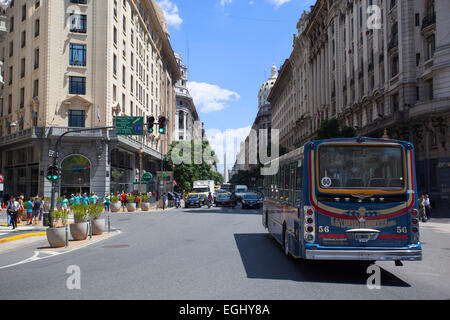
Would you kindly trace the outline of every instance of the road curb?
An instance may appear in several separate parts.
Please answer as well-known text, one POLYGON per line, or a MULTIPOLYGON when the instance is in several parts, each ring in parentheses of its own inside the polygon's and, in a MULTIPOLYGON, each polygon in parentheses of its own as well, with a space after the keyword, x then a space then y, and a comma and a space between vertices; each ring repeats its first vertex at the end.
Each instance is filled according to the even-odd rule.
POLYGON ((13 241, 18 240, 25 238, 39 236, 45 236, 46 234, 46 232, 40 232, 38 233, 33 233, 23 234, 6 238, 0 239, 0 244, 13 241))

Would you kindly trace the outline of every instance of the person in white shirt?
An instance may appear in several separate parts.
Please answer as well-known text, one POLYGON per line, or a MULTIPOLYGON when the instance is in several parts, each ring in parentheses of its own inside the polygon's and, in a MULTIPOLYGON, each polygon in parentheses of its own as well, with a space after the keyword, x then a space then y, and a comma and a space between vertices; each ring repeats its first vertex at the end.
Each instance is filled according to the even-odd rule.
POLYGON ((431 217, 431 206, 430 199, 428 194, 426 194, 425 197, 425 208, 427 219, 428 221, 431 217))
POLYGON ((18 213, 20 206, 19 202, 13 197, 12 197, 7 207, 7 211, 8 211, 11 217, 11 221, 13 228, 13 230, 17 228, 17 219, 18 213))

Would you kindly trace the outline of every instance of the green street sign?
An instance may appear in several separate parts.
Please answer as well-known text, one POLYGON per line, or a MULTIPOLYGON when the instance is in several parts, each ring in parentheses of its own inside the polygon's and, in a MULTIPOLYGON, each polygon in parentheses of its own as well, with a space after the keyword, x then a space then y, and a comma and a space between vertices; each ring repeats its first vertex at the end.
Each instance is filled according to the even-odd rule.
POLYGON ((148 181, 152 180, 153 177, 151 173, 149 172, 147 172, 143 174, 142 180, 144 181, 148 181))
POLYGON ((116 135, 135 135, 142 136, 144 133, 144 117, 116 117, 115 120, 115 127, 116 135))

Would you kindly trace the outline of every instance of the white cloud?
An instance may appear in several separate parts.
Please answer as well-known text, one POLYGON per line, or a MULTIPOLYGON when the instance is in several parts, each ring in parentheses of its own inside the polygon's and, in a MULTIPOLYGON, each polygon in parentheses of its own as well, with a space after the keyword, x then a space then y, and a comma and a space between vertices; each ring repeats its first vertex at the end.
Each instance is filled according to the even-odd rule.
POLYGON ((275 9, 277 9, 284 4, 289 2, 292 0, 268 0, 271 4, 275 6, 275 9))
POLYGON ((249 133, 251 129, 251 126, 241 128, 233 129, 227 129, 223 131, 216 129, 208 129, 206 132, 209 142, 212 148, 215 152, 217 156, 218 160, 218 166, 219 172, 223 172, 224 162, 224 157, 225 151, 227 156, 227 168, 231 170, 236 160, 236 156, 240 149, 241 142, 244 142, 249 133))
POLYGON ((238 93, 225 89, 223 89, 216 85, 205 83, 192 82, 188 82, 187 85, 190 93, 193 98, 195 104, 199 111, 203 113, 208 113, 222 110, 228 107, 227 103, 233 101, 240 99, 240 95, 238 93))
POLYGON ((232 2, 232 0, 220 0, 220 4, 221 6, 225 6, 227 4, 231 4, 232 2))
POLYGON ((179 15, 179 10, 176 4, 173 3, 169 0, 162 0, 160 1, 156 1, 156 2, 161 8, 164 12, 166 20, 168 25, 176 28, 177 29, 179 28, 183 21, 182 19, 179 15))

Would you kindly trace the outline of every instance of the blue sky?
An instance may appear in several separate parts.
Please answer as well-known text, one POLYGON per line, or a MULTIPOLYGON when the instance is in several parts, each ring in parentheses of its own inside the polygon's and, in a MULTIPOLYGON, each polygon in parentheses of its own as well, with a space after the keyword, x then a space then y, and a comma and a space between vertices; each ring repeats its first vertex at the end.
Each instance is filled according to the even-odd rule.
POLYGON ((315 0, 156 0, 166 13, 173 51, 182 54, 184 64, 188 66, 188 75, 189 87, 201 119, 204 123, 215 150, 219 155, 219 160, 223 165, 223 149, 227 148, 228 165, 234 163, 235 155, 238 145, 221 147, 220 136, 227 132, 235 135, 238 141, 245 139, 257 113, 257 96, 260 85, 270 76, 270 68, 274 64, 279 68, 291 53, 293 36, 296 32, 296 25, 303 11, 308 10, 315 0), (211 133, 211 129, 217 130, 215 135, 211 133))

